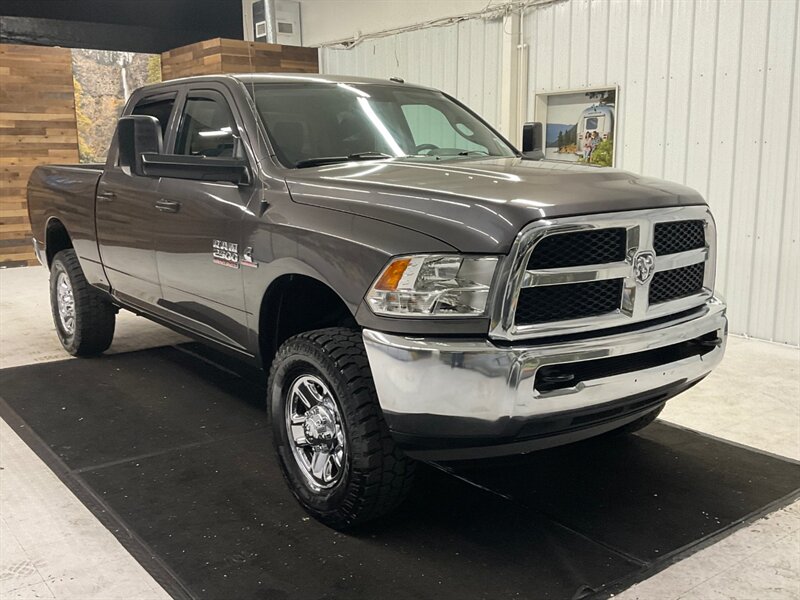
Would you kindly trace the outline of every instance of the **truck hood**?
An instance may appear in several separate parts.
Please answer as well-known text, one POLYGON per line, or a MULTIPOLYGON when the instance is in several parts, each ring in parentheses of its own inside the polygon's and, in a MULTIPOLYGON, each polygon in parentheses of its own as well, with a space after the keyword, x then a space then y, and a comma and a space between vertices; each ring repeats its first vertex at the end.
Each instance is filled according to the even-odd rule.
POLYGON ((339 164, 294 171, 286 180, 293 199, 297 202, 343 211, 399 225, 436 238, 463 252, 480 253, 506 253, 520 230, 529 223, 541 219, 630 210, 704 204, 702 197, 691 189, 680 185, 619 170, 551 162, 528 161, 517 158, 504 158, 433 163, 401 159, 339 164))

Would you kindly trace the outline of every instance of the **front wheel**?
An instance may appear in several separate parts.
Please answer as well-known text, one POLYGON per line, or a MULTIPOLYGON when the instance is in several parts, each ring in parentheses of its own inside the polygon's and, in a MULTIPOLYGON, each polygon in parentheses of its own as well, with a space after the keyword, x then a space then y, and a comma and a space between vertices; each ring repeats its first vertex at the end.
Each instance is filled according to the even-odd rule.
POLYGON ((85 278, 74 250, 69 249, 58 252, 52 260, 50 279, 50 301, 56 331, 64 349, 72 355, 81 357, 97 355, 109 348, 113 338, 115 326, 116 309, 101 293, 90 285, 85 278))
POLYGON ((306 511, 322 522, 336 529, 345 529, 387 514, 400 504, 410 488, 414 473, 414 464, 395 444, 381 413, 360 331, 344 328, 331 328, 304 333, 291 338, 282 345, 273 362, 268 383, 268 408, 270 413, 275 447, 283 473, 293 493, 306 511))

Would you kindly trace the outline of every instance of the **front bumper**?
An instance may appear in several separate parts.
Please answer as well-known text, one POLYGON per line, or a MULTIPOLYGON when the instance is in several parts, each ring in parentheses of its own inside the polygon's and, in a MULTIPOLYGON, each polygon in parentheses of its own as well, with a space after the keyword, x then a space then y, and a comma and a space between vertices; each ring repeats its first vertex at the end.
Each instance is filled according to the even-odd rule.
POLYGON ((537 340, 537 345, 495 344, 485 339, 424 338, 393 335, 365 329, 363 336, 380 403, 392 434, 410 456, 433 459, 454 459, 511 454, 566 443, 608 431, 636 419, 705 377, 722 359, 728 329, 724 301, 713 297, 701 307, 667 322, 661 321, 633 331, 599 332, 597 337, 586 339, 537 340))

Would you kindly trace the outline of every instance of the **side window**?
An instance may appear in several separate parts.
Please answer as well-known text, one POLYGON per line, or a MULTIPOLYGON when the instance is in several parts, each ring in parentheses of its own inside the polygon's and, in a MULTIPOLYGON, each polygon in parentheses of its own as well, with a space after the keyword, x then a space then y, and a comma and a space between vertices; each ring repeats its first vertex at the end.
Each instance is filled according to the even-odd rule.
POLYGON ((175 103, 175 96, 168 98, 163 98, 156 100, 145 98, 139 101, 132 111, 132 115, 145 115, 152 116, 159 120, 161 127, 163 136, 166 137, 166 131, 171 113, 175 103))
POLYGON ((474 134, 461 122, 454 127, 443 113, 434 107, 426 104, 403 104, 402 110, 412 134, 414 142, 417 148, 426 145, 432 145, 438 148, 481 151, 488 152, 486 147, 471 141, 466 137, 474 134))
POLYGON ((204 93, 203 95, 189 96, 186 102, 179 129, 174 154, 214 157, 234 157, 236 150, 236 127, 233 117, 226 101, 219 93, 204 93))

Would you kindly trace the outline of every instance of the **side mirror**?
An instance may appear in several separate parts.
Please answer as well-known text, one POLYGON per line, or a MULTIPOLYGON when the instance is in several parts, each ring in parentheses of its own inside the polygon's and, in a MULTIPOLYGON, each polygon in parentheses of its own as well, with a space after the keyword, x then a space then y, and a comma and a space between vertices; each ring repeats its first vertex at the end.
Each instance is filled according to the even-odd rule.
POLYGON ((145 115, 132 115, 119 118, 117 126, 117 138, 119 153, 119 167, 127 168, 135 175, 144 175, 142 159, 142 153, 162 154, 163 150, 163 143, 161 125, 156 117, 145 115))
POLYGON ((522 151, 524 158, 535 160, 539 160, 544 159, 542 127, 542 122, 530 122, 523 125, 522 144, 522 151))

